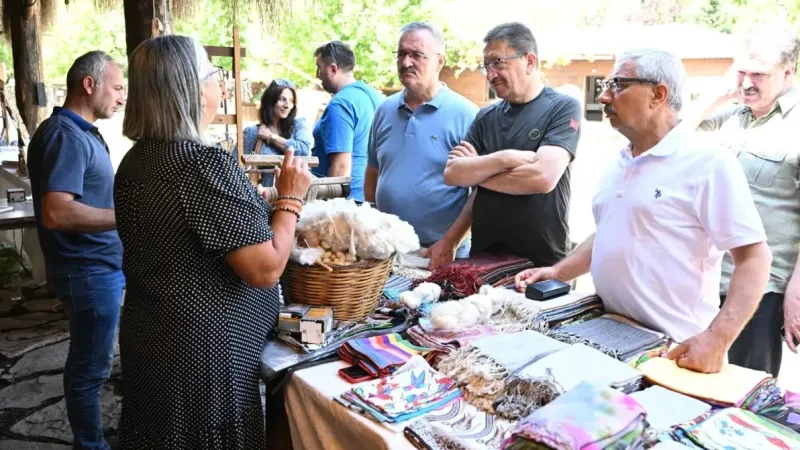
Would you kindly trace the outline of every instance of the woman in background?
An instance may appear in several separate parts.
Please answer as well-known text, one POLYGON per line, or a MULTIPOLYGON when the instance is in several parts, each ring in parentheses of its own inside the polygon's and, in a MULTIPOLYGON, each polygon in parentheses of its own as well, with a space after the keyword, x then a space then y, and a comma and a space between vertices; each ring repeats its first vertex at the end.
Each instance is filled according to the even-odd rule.
MULTIPOLYGON (((281 79, 276 79, 270 84, 261 97, 259 112, 260 125, 248 127, 243 130, 243 150, 245 154, 283 155, 287 148, 293 148, 295 156, 309 156, 312 143, 312 136, 303 118, 297 118, 297 97, 295 85, 289 81, 281 79)), ((272 186, 274 178, 272 174, 265 174, 260 182, 265 186, 272 186)))
POLYGON ((213 119, 222 94, 217 74, 200 43, 185 36, 165 35, 142 42, 131 55, 129 67, 129 97, 122 133, 136 142, 121 161, 115 178, 114 195, 117 226, 123 245, 123 270, 128 280, 120 330, 121 362, 125 369, 119 443, 121 449, 265 449, 264 420, 259 391, 259 362, 265 340, 277 321, 279 305, 277 283, 289 256, 302 203, 294 198, 304 198, 312 177, 306 164, 287 151, 277 178, 278 201, 271 206, 260 197, 231 153, 205 144, 201 134, 213 119))

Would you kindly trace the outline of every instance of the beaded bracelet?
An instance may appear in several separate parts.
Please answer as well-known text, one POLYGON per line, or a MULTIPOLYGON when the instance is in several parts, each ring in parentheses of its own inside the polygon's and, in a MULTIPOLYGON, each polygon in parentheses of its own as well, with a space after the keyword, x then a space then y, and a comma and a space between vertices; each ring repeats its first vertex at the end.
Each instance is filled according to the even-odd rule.
POLYGON ((299 197, 295 196, 279 195, 278 200, 294 200, 298 201, 302 204, 304 204, 305 203, 303 199, 299 197))
POLYGON ((297 211, 289 207, 286 207, 280 206, 276 208, 275 209, 279 211, 284 211, 289 212, 293 214, 297 217, 298 221, 300 218, 300 213, 297 211))
POLYGON ((302 211, 302 203, 292 200, 278 200, 273 203, 274 208, 275 207, 285 206, 302 211))

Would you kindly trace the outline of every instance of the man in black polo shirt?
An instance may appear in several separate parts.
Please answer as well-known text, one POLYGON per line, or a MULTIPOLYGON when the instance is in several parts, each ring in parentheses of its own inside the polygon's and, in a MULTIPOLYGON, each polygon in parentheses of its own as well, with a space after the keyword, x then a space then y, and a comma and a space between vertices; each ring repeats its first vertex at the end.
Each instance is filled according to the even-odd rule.
POLYGON ((570 198, 570 163, 574 159, 580 132, 581 107, 578 101, 544 86, 538 68, 538 49, 530 29, 519 23, 506 23, 493 28, 485 37, 484 60, 481 69, 502 101, 481 110, 472 125, 466 140, 452 150, 444 175, 446 184, 454 186, 477 187, 461 214, 470 214, 472 218, 472 253, 485 252, 511 254, 527 258, 537 265, 548 266, 564 258, 571 248, 567 224, 570 198))

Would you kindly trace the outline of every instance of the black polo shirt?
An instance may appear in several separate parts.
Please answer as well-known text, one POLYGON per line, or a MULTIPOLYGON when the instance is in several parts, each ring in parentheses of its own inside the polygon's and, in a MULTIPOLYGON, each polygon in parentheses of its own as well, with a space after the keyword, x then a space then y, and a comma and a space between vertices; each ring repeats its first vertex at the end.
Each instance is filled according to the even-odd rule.
MULTIPOLYGON (((506 253, 527 258, 538 266, 553 265, 564 257, 570 249, 568 218, 571 194, 570 181, 571 162, 554 190, 545 194, 521 195, 510 195, 478 187, 477 195, 474 203, 472 229, 472 253, 483 252, 506 253)), ((508 149, 536 151, 542 146, 559 146, 570 154, 570 162, 574 159, 580 134, 581 107, 577 100, 546 87, 537 97, 525 104, 514 104, 504 101, 492 105, 481 110, 473 123, 466 139, 482 155, 508 149)))

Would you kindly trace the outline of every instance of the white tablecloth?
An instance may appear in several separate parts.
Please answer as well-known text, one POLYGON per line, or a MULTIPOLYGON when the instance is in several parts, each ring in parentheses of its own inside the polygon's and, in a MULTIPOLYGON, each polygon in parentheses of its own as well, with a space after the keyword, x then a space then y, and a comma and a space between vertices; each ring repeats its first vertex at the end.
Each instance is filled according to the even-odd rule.
POLYGON ((337 395, 354 386, 337 375, 338 370, 349 365, 341 360, 295 372, 287 386, 285 400, 294 450, 355 450, 362 449, 379 450, 383 449, 400 450, 415 449, 401 433, 396 433, 381 425, 346 408, 332 399, 337 395))

